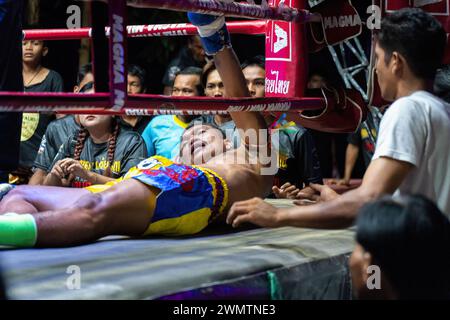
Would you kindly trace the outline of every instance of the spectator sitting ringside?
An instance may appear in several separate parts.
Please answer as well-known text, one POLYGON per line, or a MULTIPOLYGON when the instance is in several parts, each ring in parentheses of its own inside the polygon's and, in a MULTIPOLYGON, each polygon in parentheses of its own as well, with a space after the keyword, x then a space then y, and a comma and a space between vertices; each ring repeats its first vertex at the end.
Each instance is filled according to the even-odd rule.
MULTIPOLYGON (((225 92, 223 83, 217 70, 212 60, 204 66, 202 77, 202 83, 205 89, 205 96, 212 97, 221 98, 225 96, 225 92)), ((206 123, 212 123, 219 128, 225 133, 228 140, 232 141, 234 149, 240 145, 240 138, 239 133, 234 122, 229 114, 217 114, 215 115, 205 115, 200 117, 199 121, 206 123)))
MULTIPOLYGON (((335 134, 309 129, 310 132, 313 137, 316 146, 321 168, 322 176, 325 178, 331 178, 337 175, 344 176, 345 164, 345 156, 347 145, 347 134, 335 134)), ((328 85, 327 76, 319 70, 315 70, 310 73, 307 84, 307 88, 308 90, 321 88, 328 85)))
POLYGON ((446 65, 439 69, 437 73, 434 84, 434 91, 436 95, 444 100, 448 103, 450 103, 450 65, 446 65))
MULTIPOLYGON (((127 86, 128 94, 141 94, 146 93, 146 71, 139 66, 135 65, 131 65, 128 67, 127 86)), ((125 115, 121 117, 121 122, 125 128, 129 128, 134 131, 139 133, 141 136, 145 129, 152 118, 151 116, 131 116, 125 115)))
MULTIPOLYGON (((292 122, 283 121, 283 117, 276 117, 268 112, 265 117, 268 126, 271 130, 272 144, 277 153, 278 163, 278 172, 274 178, 274 184, 273 191, 275 196, 279 198, 295 198, 299 191, 308 192, 309 188, 305 189, 309 184, 313 183, 322 184, 323 182, 316 150, 311 134, 305 128, 298 126, 292 122)), ((265 97, 265 59, 261 56, 258 56, 246 61, 241 65, 248 87, 250 93, 252 97, 265 97)))
MULTIPOLYGON (((146 157, 146 152, 145 143, 138 133, 128 130, 122 130, 119 123, 113 116, 103 115, 80 115, 79 117, 82 128, 78 133, 71 136, 61 147, 53 161, 52 168, 50 172, 45 179, 44 185, 59 186, 69 186, 81 188, 97 184, 104 184, 108 182, 121 177, 131 168, 135 166, 146 157)), ((93 92, 93 83, 89 83, 90 88, 87 92, 93 92)))
MULTIPOLYGON (((60 75, 55 71, 45 68, 42 64, 42 60, 48 53, 48 48, 43 41, 35 40, 27 40, 22 42, 23 54, 22 58, 23 62, 23 80, 25 92, 63 92, 63 81, 60 75)), ((54 114, 36 113, 24 113, 22 123, 19 168, 13 175, 17 177, 15 182, 19 184, 23 183, 27 183, 32 174, 31 170, 39 148, 40 143, 48 125, 54 118, 54 114)))
MULTIPOLYGON (((70 136, 76 134, 80 128, 78 115, 68 115, 66 116, 55 120, 49 124, 43 137, 35 160, 33 169, 34 173, 29 182, 30 185, 40 185, 44 183, 45 178, 50 171, 54 159, 59 149, 70 136)), ((77 77, 77 83, 73 89, 74 93, 84 93, 87 89, 86 85, 94 81, 94 77, 92 71, 92 64, 88 63, 79 69, 77 77)))
POLYGON ((206 62, 205 57, 205 52, 198 36, 193 36, 188 38, 188 42, 187 46, 183 47, 178 54, 169 64, 166 71, 163 79, 164 91, 164 95, 171 95, 174 82, 175 78, 179 72, 189 67, 203 68, 206 62))
MULTIPOLYGON (((195 116, 179 115, 161 115, 153 118, 144 131, 142 135, 146 144, 149 157, 156 155, 162 156, 168 159, 173 159, 179 155, 181 137, 183 133, 195 116)), ((195 97, 204 95, 204 90, 201 84, 201 78, 202 70, 194 67, 189 67, 182 71, 176 76, 172 92, 172 96, 178 96, 195 97)))

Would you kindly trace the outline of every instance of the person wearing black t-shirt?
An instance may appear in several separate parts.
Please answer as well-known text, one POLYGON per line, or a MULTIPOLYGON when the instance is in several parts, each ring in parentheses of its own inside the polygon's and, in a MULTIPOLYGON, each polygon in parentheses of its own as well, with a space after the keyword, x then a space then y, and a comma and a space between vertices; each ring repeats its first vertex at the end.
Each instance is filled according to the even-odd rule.
MULTIPOLYGON (((294 123, 285 121, 283 116, 277 118, 271 114, 266 114, 265 119, 271 131, 272 145, 277 152, 279 172, 275 175, 272 197, 283 198, 294 198, 299 192, 308 193, 313 193, 313 190, 308 187, 311 184, 323 184, 322 176, 320 168, 320 164, 315 145, 312 137, 308 130, 298 126, 294 123)), ((250 94, 254 97, 265 97, 265 87, 264 83, 265 75, 264 57, 258 56, 244 62, 242 65, 243 71, 250 94)))
MULTIPOLYGON (((342 177, 344 174, 345 160, 345 155, 347 144, 347 134, 341 134, 318 131, 310 128, 309 131, 313 137, 316 146, 323 178, 331 178, 337 176, 342 177)), ((329 84, 325 73, 321 70, 313 70, 310 74, 307 83, 307 95, 309 90, 315 89, 319 89, 329 84)))
MULTIPOLYGON (((42 64, 42 60, 48 53, 48 49, 43 41, 35 40, 27 40, 22 42, 23 50, 23 81, 25 92, 63 92, 63 81, 60 75, 55 71, 45 68, 42 64)), ((15 174, 16 178, 13 182, 18 184, 27 183, 32 175, 32 169, 41 141, 50 122, 54 119, 54 115, 50 113, 24 113, 22 123, 19 169, 15 174)))
POLYGON ((174 81, 178 73, 183 70, 189 67, 193 67, 202 68, 206 63, 205 57, 205 52, 203 48, 199 36, 193 36, 188 39, 188 45, 183 47, 178 54, 169 64, 166 71, 162 82, 164 86, 164 95, 171 95, 174 81))
MULTIPOLYGON (((134 94, 142 94, 146 93, 146 71, 138 65, 131 65, 128 67, 127 86, 127 90, 129 95, 134 94)), ((133 116, 125 115, 120 117, 120 121, 124 128, 129 129, 138 133, 141 135, 153 117, 151 116, 133 116)))
POLYGON ((77 115, 68 115, 63 118, 57 119, 50 123, 43 138, 42 139, 33 168, 34 173, 28 184, 33 185, 39 185, 44 182, 45 178, 52 168, 53 161, 62 145, 67 141, 69 137, 75 135, 80 130, 79 119, 77 115))
POLYGON ((323 180, 321 172, 320 164, 313 138, 307 129, 298 126, 294 123, 285 121, 281 119, 275 122, 269 115, 265 119, 272 122, 272 128, 271 133, 273 146, 277 152, 279 169, 274 179, 273 195, 278 198, 294 198, 300 191, 307 192, 309 184, 323 184, 323 180))
POLYGON ((434 91, 436 95, 448 103, 450 103, 450 64, 446 64, 442 68, 438 70, 434 83, 434 91))
POLYGON ((145 158, 147 154, 145 143, 138 133, 128 130, 121 130, 121 125, 113 116, 87 115, 80 115, 79 118, 82 129, 78 133, 71 136, 60 148, 52 163, 50 172, 46 177, 43 184, 51 186, 68 186, 82 188, 97 184, 104 184, 108 182, 121 177, 130 169, 135 166, 145 158))
MULTIPOLYGON (((61 146, 67 141, 69 137, 77 133, 80 128, 78 115, 67 115, 62 118, 56 119, 49 124, 45 133, 41 141, 33 167, 33 175, 30 179, 28 184, 33 185, 40 185, 44 183, 45 178, 50 171, 53 161, 61 146)), ((74 93, 85 93, 93 88, 93 80, 92 65, 89 63, 82 66, 79 70, 77 78, 77 85, 73 88, 74 93)))
POLYGON ((337 180, 331 180, 329 184, 345 185, 349 186, 350 182, 358 157, 361 151, 364 162, 364 172, 368 167, 375 152, 375 148, 380 124, 384 113, 386 111, 386 107, 379 108, 370 106, 367 118, 364 122, 363 121, 356 132, 348 135, 348 144, 346 152, 345 171, 343 179, 337 180))

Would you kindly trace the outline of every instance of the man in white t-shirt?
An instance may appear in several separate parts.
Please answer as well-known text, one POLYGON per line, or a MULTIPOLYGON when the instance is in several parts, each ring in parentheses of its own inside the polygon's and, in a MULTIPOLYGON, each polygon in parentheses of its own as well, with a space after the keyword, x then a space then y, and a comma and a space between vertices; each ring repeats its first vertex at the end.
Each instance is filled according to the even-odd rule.
POLYGON ((317 204, 286 209, 278 209, 257 198, 246 201, 235 203, 229 213, 226 221, 236 227, 247 222, 267 227, 292 226, 318 228, 338 228, 350 226, 354 221, 360 208, 365 204, 387 194, 399 195, 408 193, 424 195, 437 204, 443 212, 450 216, 450 106, 426 91, 430 89, 437 70, 443 58, 446 44, 446 34, 442 26, 435 18, 421 10, 408 8, 397 11, 383 19, 375 50, 377 59, 376 70, 382 95, 385 100, 394 102, 386 113, 381 123, 375 154, 366 172, 362 184, 359 188, 340 196, 327 186, 311 185, 318 193, 312 200, 317 200, 317 204))
POLYGON ((443 212, 450 215, 450 107, 440 99, 425 91, 418 91, 408 96, 397 100, 386 113, 381 123, 377 146, 372 161, 385 158, 392 159, 406 164, 410 169, 393 195, 419 194, 423 195, 434 201, 443 212))

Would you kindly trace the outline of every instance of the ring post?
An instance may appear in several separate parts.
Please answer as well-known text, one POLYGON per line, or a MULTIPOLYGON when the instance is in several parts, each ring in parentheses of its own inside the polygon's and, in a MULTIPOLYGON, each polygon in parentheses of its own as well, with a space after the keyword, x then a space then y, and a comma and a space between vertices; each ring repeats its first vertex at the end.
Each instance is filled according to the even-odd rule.
POLYGON ((110 100, 111 110, 118 111, 126 106, 127 98, 127 14, 126 0, 109 0, 108 5, 110 30, 109 45, 109 74, 110 100))
POLYGON ((92 65, 96 92, 109 92, 108 81, 109 83, 108 74, 108 65, 105 57, 107 54, 108 42, 106 38, 104 30, 109 21, 105 13, 107 6, 103 3, 94 1, 90 3, 90 17, 92 28, 92 38, 91 42, 92 60, 93 61, 92 65))
MULTIPOLYGON (((303 97, 306 84, 306 79, 308 72, 308 60, 306 35, 304 23, 279 21, 268 21, 266 33, 266 97, 303 97)), ((287 5, 301 11, 306 8, 306 0, 270 0, 270 6, 280 6, 287 5)))

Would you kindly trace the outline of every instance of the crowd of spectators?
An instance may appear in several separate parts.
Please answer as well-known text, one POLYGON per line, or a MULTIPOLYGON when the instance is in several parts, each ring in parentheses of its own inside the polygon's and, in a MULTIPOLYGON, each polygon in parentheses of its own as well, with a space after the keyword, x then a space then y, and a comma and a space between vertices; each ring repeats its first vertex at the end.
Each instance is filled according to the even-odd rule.
MULTIPOLYGON (((89 116, 25 113, 23 119, 19 169, 10 174, 10 182, 17 184, 48 185, 80 187, 107 182, 120 176, 144 158, 157 155, 176 160, 180 153, 180 141, 185 130, 195 122, 208 123, 220 128, 232 147, 237 148, 241 142, 241 137, 230 115, 226 113, 198 116, 182 115, 138 116, 89 116)), ((350 185, 350 180, 361 176, 361 170, 354 170, 358 165, 357 159, 363 159, 363 173, 374 154, 379 124, 385 110, 369 106, 370 111, 367 120, 363 122, 355 133, 344 135, 333 135, 305 128, 297 123, 286 120, 286 114, 266 112, 265 117, 277 158, 278 172, 274 179, 272 197, 295 199, 302 191, 307 193, 309 184, 323 184, 323 178, 331 178, 329 184, 350 185)), ((163 91, 151 93, 175 96, 222 98, 227 96, 224 85, 212 60, 208 60, 198 37, 193 35, 169 64, 162 80, 163 91)), ((48 69, 41 62, 50 50, 44 41, 23 41, 23 73, 25 92, 63 92, 63 80, 57 71, 48 69)), ((241 66, 251 97, 265 97, 265 58, 259 55, 242 62, 241 66)), ((138 94, 149 93, 147 86, 148 75, 144 66, 130 65, 128 69, 128 94, 138 94)), ((94 92, 94 77, 92 65, 87 64, 80 67, 73 92, 80 94, 94 92)), ((435 93, 448 101, 449 67, 440 70, 435 86, 435 93)), ((312 71, 309 76, 306 90, 328 86, 326 76, 319 71, 312 71)))

